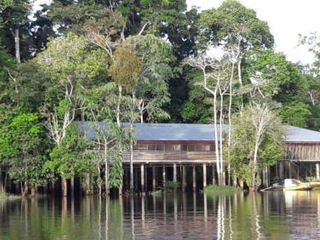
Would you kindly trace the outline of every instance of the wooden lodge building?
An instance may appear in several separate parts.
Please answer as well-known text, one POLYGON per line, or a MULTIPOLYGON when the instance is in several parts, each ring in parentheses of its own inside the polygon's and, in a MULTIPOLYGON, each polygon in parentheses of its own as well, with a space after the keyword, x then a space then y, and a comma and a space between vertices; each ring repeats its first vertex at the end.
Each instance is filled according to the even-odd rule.
MULTIPOLYGON (((216 181, 214 142, 216 142, 213 125, 203 124, 173 124, 169 123, 149 124, 144 123, 142 124, 134 124, 136 143, 134 147, 133 159, 134 171, 134 186, 136 191, 149 191, 165 186, 168 180, 181 183, 182 189, 194 189, 203 187, 216 181)), ((262 175, 263 185, 268 186, 273 178, 277 177, 281 179, 288 178, 294 178, 305 179, 309 177, 320 179, 320 132, 305 129, 296 127, 288 126, 285 133, 286 151, 284 159, 280 160, 277 165, 263 171, 262 175)), ((124 188, 128 189, 130 176, 129 169, 130 156, 128 153, 123 160, 124 168, 124 188)), ((95 138, 95 133, 94 129, 88 121, 80 123, 81 128, 89 138, 95 138)), ((223 128, 226 132, 229 128, 224 124, 223 128)))

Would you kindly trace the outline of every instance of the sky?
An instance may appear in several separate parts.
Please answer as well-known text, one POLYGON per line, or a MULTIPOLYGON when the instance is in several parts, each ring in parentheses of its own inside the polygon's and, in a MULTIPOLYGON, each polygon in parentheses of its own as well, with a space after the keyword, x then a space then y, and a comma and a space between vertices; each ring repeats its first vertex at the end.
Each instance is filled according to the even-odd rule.
MULTIPOLYGON (((239 0, 243 5, 256 11, 258 18, 267 22, 271 31, 275 38, 275 46, 277 51, 285 53, 290 61, 297 62, 308 63, 312 63, 312 56, 305 47, 297 47, 299 38, 297 34, 307 35, 311 32, 320 32, 320 16, 319 12, 320 6, 320 0, 243 0, 239 0)), ((199 7, 201 10, 213 8, 217 8, 224 0, 187 0, 189 9, 193 6, 199 7)))

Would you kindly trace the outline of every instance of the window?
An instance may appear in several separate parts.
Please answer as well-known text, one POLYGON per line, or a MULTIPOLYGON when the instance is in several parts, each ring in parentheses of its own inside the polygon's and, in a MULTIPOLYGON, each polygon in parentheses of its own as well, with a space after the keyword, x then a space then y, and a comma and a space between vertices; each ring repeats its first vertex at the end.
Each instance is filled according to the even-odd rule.
POLYGON ((148 145, 146 144, 137 144, 134 149, 137 150, 148 150, 148 145))
POLYGON ((181 147, 181 151, 188 151, 188 145, 186 144, 182 144, 181 147))
POLYGON ((164 149, 164 145, 160 144, 149 144, 148 146, 148 150, 151 151, 163 151, 164 149))
POLYGON ((181 151, 181 145, 179 144, 166 144, 165 147, 165 151, 181 151))
POLYGON ((187 150, 190 152, 204 152, 211 151, 213 150, 213 146, 212 146, 208 144, 202 144, 204 145, 198 144, 190 144, 187 146, 187 150))
POLYGON ((195 145, 195 151, 203 152, 210 151, 210 145, 195 145))

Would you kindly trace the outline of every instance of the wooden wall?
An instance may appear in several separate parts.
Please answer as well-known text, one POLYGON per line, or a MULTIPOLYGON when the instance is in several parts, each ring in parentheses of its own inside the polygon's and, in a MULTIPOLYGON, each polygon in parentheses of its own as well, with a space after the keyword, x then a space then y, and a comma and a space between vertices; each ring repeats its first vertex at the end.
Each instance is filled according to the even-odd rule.
MULTIPOLYGON (((183 141, 176 141, 172 142, 166 141, 139 141, 134 148, 134 163, 213 163, 215 160, 214 144, 212 142, 204 141, 199 142, 183 141)), ((128 153, 125 157, 124 162, 130 162, 130 156, 128 153)))
POLYGON ((285 159, 283 160, 299 161, 303 161, 307 162, 314 161, 320 161, 320 143, 300 143, 296 142, 298 143, 287 143, 286 146, 286 150, 285 159))
MULTIPOLYGON (((207 163, 211 163, 215 162, 215 158, 214 143, 209 141, 138 141, 134 148, 134 163, 207 163)), ((310 162, 320 162, 320 143, 301 143, 297 142, 295 143, 286 143, 286 150, 284 160, 310 162)), ((128 153, 124 159, 125 164, 130 161, 130 156, 128 153)))

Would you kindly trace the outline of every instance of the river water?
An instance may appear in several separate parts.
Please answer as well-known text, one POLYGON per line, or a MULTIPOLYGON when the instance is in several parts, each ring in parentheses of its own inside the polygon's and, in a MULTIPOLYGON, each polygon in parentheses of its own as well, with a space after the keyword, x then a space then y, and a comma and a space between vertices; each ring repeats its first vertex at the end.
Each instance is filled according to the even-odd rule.
POLYGON ((96 197, 70 198, 64 200, 47 197, 40 197, 36 199, 8 201, 0 201, 0 240, 6 240, 69 239, 74 240, 117 239, 242 239, 246 240, 253 239, 320 239, 320 192, 272 192, 251 194, 239 193, 234 195, 220 196, 208 196, 201 194, 184 194, 176 192, 156 196, 138 197, 123 197, 119 200, 115 200, 96 197))

